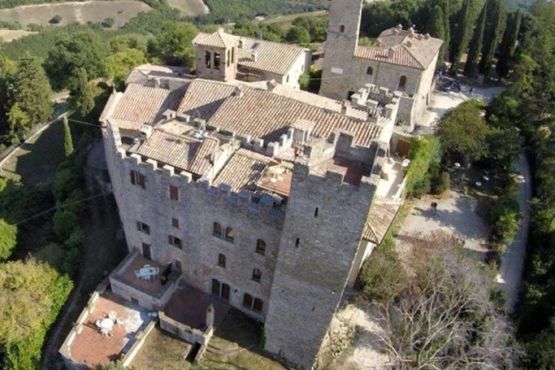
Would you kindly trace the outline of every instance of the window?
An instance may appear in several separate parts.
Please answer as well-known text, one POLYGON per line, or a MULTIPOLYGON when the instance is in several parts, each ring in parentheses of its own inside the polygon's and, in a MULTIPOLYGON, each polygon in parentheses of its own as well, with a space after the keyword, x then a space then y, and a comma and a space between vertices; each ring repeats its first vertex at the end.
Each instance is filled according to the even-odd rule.
POLYGON ((173 246, 177 248, 182 249, 182 243, 181 239, 176 237, 172 235, 169 235, 168 238, 168 243, 173 246))
POLYGON ((179 199, 179 191, 178 187, 171 185, 169 187, 170 195, 170 199, 174 201, 178 201, 179 199))
POLYGON ((230 66, 231 58, 231 51, 229 48, 227 51, 227 55, 226 62, 228 68, 230 66))
POLYGON ((205 54, 205 62, 206 68, 211 69, 211 55, 210 51, 206 51, 205 54))
POLYGON ((404 91, 406 87, 407 79, 407 77, 405 76, 401 76, 399 82, 399 90, 404 91))
POLYGON ((218 266, 223 267, 221 268, 226 268, 226 256, 222 254, 219 254, 218 257, 218 266))
POLYGON ((252 280, 256 282, 260 282, 261 280, 262 273, 260 269, 254 268, 252 274, 252 280))
POLYGON ((144 223, 138 221, 137 224, 137 230, 142 232, 148 235, 150 235, 150 226, 144 223))
POLYGON ((258 298, 256 298, 254 299, 253 310, 257 312, 262 312, 263 306, 263 301, 260 299, 258 298))
POLYGON ((179 229, 180 228, 179 221, 177 218, 172 218, 171 224, 172 222, 172 227, 177 228, 175 229, 179 229))
POLYGON ((218 52, 214 52, 214 67, 217 71, 218 70, 220 69, 221 59, 221 54, 218 52))
POLYGON ((232 48, 231 51, 231 62, 234 63, 235 63, 235 48, 232 48))
POLYGON ((369 76, 373 75, 373 69, 372 67, 368 67, 366 72, 368 76, 369 74, 369 76))
POLYGON ((344 25, 340 25, 340 27, 339 28, 341 33, 344 33, 345 31, 345 26, 344 25))
POLYGON ((231 289, 229 285, 224 283, 220 283, 217 279, 212 279, 212 294, 220 297, 226 300, 229 300, 230 294, 231 289))
POLYGON ((225 235, 225 239, 230 242, 233 242, 234 240, 234 236, 233 229, 231 227, 227 227, 226 230, 225 235))
POLYGON ((299 248, 300 244, 300 239, 298 238, 296 238, 295 243, 295 247, 298 248, 299 248))
POLYGON ((130 178, 131 184, 138 186, 139 186, 144 189, 145 189, 145 176, 137 171, 132 170, 131 172, 130 170, 130 178))
POLYGON ((253 298, 250 294, 246 293, 244 295, 243 302, 243 306, 248 308, 251 309, 252 309, 253 302, 253 298))
POLYGON ((146 243, 142 243, 142 247, 143 255, 146 259, 151 259, 151 245, 146 243))
POLYGON ((319 213, 319 208, 317 207, 315 208, 314 217, 317 218, 319 213))
POLYGON ((263 255, 265 255, 266 244, 264 240, 260 239, 258 239, 256 245, 256 253, 263 255))
POLYGON ((213 235, 219 237, 223 236, 222 235, 222 228, 220 224, 216 222, 214 222, 213 225, 213 235))

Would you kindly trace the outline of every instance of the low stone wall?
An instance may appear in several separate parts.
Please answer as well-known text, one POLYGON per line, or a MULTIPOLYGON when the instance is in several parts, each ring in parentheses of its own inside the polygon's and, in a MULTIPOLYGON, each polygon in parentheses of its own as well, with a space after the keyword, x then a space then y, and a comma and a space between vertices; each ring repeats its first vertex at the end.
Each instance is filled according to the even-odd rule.
POLYGON ((199 361, 206 348, 207 345, 213 334, 213 327, 209 327, 204 331, 192 328, 169 317, 163 312, 159 311, 160 328, 165 331, 172 334, 185 341, 192 344, 198 343, 202 346, 195 359, 195 362, 199 361))
POLYGON ((135 342, 126 354, 122 357, 122 363, 124 367, 128 367, 139 352, 142 347, 146 341, 148 335, 152 332, 156 325, 156 321, 152 321, 145 329, 137 333, 135 337, 135 342))

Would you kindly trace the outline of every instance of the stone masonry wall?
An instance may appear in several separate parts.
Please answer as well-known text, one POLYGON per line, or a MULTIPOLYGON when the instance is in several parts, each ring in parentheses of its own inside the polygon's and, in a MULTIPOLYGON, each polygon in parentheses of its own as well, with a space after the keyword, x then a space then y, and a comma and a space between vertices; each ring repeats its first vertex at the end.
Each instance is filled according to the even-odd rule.
POLYGON ((308 166, 297 164, 294 173, 291 196, 289 201, 272 290, 271 301, 265 324, 266 350, 288 360, 293 367, 301 369, 310 369, 319 351, 323 339, 333 316, 339 304, 360 243, 360 238, 375 189, 376 179, 365 178, 359 187, 343 184, 341 175, 329 172, 323 177, 310 174, 308 166))

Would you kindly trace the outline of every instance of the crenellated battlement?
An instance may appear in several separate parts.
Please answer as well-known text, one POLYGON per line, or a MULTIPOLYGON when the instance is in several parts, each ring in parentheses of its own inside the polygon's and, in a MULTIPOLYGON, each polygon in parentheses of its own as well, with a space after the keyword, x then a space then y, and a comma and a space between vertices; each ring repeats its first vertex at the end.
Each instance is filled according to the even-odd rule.
POLYGON ((370 117, 375 118, 384 117, 393 121, 396 121, 401 97, 402 93, 390 91, 389 89, 372 84, 366 84, 364 88, 359 89, 358 92, 351 97, 351 103, 360 109, 367 111, 370 117))

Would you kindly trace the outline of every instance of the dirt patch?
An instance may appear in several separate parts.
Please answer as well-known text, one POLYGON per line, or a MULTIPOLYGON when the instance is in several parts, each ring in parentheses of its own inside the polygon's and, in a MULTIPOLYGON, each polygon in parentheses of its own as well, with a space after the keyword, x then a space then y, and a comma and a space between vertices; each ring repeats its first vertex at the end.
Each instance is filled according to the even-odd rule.
POLYGON ((105 19, 110 17, 115 20, 114 28, 119 28, 126 24, 129 20, 141 12, 147 12, 151 10, 149 6, 142 2, 133 0, 118 0, 116 1, 99 1, 77 2, 20 6, 10 9, 6 9, 0 10, 0 21, 18 22, 24 25, 32 24, 49 25, 50 20, 57 15, 62 17, 61 21, 56 25, 64 25, 75 22, 85 23, 88 22, 100 22, 105 19))
POLYGON ((12 30, 0 29, 0 40, 2 40, 6 42, 10 42, 19 38, 33 34, 37 32, 33 32, 24 30, 12 30))
POLYGON ((167 0, 168 4, 172 7, 180 10, 181 14, 185 16, 196 16, 200 15, 209 14, 210 10, 203 0, 167 0))

